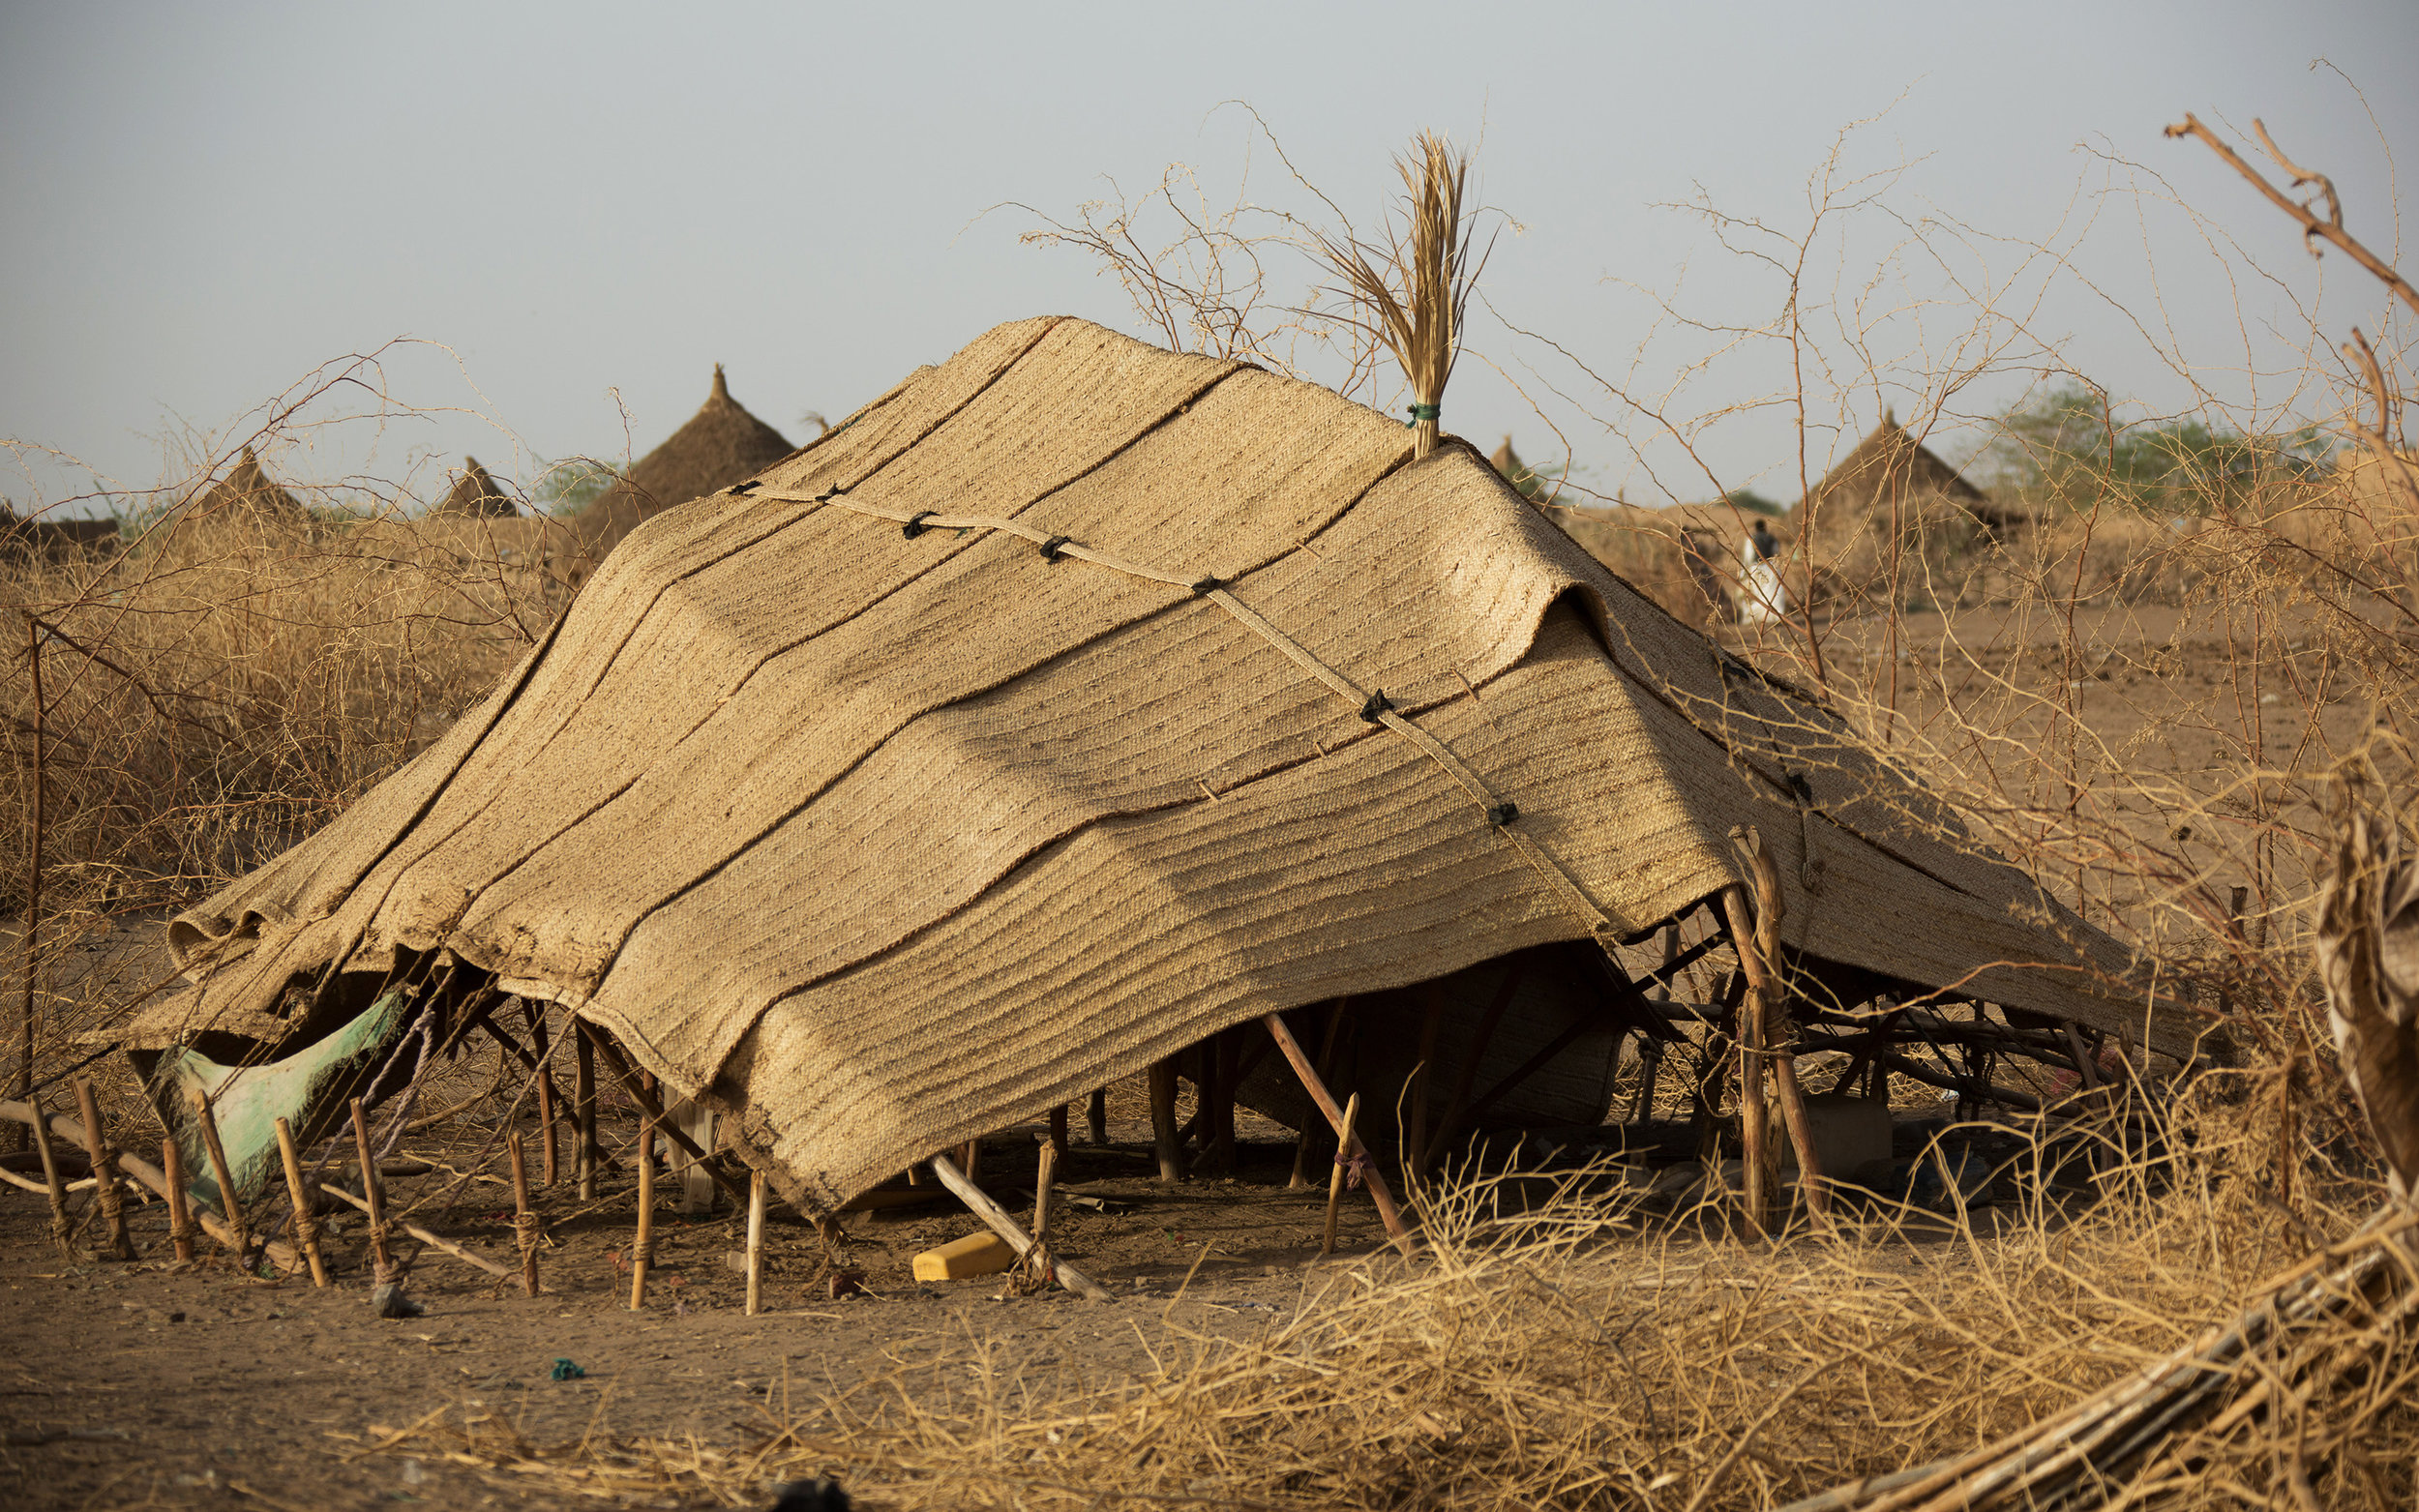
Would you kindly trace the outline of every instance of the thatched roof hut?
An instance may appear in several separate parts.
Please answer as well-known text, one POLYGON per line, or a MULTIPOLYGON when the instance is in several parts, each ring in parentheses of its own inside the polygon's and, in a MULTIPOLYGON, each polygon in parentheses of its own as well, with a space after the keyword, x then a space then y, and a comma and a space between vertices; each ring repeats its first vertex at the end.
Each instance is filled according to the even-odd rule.
POLYGON ((1926 597, 1954 594, 1979 562, 1982 548, 2031 519, 2023 508, 1991 499, 1918 440, 1886 410, 1882 422, 1810 488, 1786 518, 1793 534, 1802 537, 1824 598, 1838 597, 1842 606, 1883 592, 1894 580, 1901 590, 1920 582, 1926 597))
POLYGON ((431 511, 432 515, 487 518, 515 518, 519 513, 517 506, 474 457, 465 455, 464 465, 439 503, 431 511))
POLYGON ((580 513, 575 524, 599 560, 637 525, 664 510, 707 495, 757 474, 794 450, 787 439, 741 405, 731 396, 722 365, 715 365, 708 398, 700 410, 580 513))
POLYGON ((213 483, 190 508, 192 517, 222 520, 247 520, 308 525, 314 519, 309 510, 291 493, 268 478, 251 446, 246 445, 226 476, 213 483))
POLYGON ((2127 954, 1971 840, 1958 816, 1867 750, 1833 710, 1720 653, 1580 550, 1461 443, 1414 462, 1404 428, 1329 391, 1232 361, 1164 352, 1074 318, 1002 325, 736 491, 652 519, 621 546, 537 650, 440 741, 315 836, 171 922, 169 947, 193 985, 132 1018, 127 1043, 147 1054, 180 1040, 275 1057, 354 1020, 397 972, 436 971, 559 1006, 608 1032, 674 1091, 724 1111, 734 1146, 794 1202, 822 1212, 932 1152, 1043 1111, 1256 1017, 1369 993, 1389 1042, 1418 1038, 1402 990, 1477 979, 1505 1005, 1500 1043, 1440 1027, 1472 1067, 1542 1054, 1645 1010, 1612 952, 1738 884, 1731 826, 1755 825, 1779 867, 1782 938, 1802 992, 1945 989, 2190 1052, 2195 1023, 2127 985, 2127 954))

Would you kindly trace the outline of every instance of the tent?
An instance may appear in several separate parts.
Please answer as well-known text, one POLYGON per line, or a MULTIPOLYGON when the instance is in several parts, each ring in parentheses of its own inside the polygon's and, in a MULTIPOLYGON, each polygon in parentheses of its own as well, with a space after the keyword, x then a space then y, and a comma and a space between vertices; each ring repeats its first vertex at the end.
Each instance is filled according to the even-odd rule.
POLYGON ((650 521, 626 540, 527 660, 444 737, 326 828, 169 924, 169 950, 192 985, 129 1021, 137 1061, 178 1042, 271 1058, 350 1023, 401 974, 470 976, 599 1025, 674 1091, 721 1110, 735 1148, 808 1211, 824 1211, 934 1151, 1031 1115, 1260 1016, 1364 993, 1375 1001, 1543 950, 1616 993, 1610 946, 1642 937, 1738 882, 1730 827, 1753 824, 1779 864, 1793 969, 1835 992, 1938 989, 2192 1052, 2196 1021, 2130 985, 2126 953, 1969 840, 1957 816, 1864 749, 1829 708, 1712 646, 1581 551, 1464 444, 1413 462, 1402 426, 1329 391, 1230 360, 1165 352, 1071 317, 1001 325, 752 481, 650 521))
POLYGON ((447 493, 430 513, 435 515, 485 518, 515 518, 520 513, 512 500, 474 457, 465 456, 464 466, 456 477, 447 493))
POLYGON ((252 448, 247 444, 225 477, 213 483, 191 507, 194 518, 224 520, 240 519, 308 525, 314 517, 294 495, 268 478, 252 448))
POLYGON ((574 524, 599 562, 637 525, 664 510, 707 495, 759 473, 793 451, 789 441, 732 399, 721 364, 715 365, 708 398, 700 410, 582 511, 574 524))

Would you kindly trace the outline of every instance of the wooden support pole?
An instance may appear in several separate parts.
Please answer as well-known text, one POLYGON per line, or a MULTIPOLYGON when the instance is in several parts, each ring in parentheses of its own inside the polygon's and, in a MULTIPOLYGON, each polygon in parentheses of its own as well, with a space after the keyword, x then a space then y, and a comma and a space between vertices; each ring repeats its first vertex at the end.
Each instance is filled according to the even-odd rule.
POLYGON ((643 1309, 648 1270, 651 1263, 654 1200, 654 1141, 657 1115, 642 1108, 638 1145, 638 1204, 636 1233, 630 1259, 632 1282, 629 1310, 638 1311, 643 1309))
POLYGON ((356 1096, 348 1102, 363 1187, 361 1205, 370 1220, 369 1234, 372 1251, 373 1285, 389 1285, 395 1278, 384 1209, 382 1187, 370 1138, 364 1101, 356 1096))
POLYGON ((28 788, 30 852, 22 947, 18 1095, 30 1105, 33 1101, 37 1019, 35 1002, 45 865, 46 764, 45 705, 43 677, 42 624, 31 609, 25 611, 31 701, 29 784, 28 788))
POLYGON ((752 1317, 761 1313, 764 1226, 767 1201, 767 1179, 762 1171, 752 1171, 748 1208, 745 1260, 745 1315, 752 1317))
POLYGON ((1107 1105, 1107 1088, 1100 1087, 1092 1090, 1089 1097, 1087 1113, 1089 1141, 1095 1147, 1106 1146, 1108 1142, 1107 1105))
POLYGON ((538 1122, 542 1141, 541 1156, 542 1184, 551 1189, 557 1179, 556 1115, 550 1069, 542 1069, 535 1083, 538 1122))
POLYGON ((1070 1150, 1070 1104, 1060 1103, 1052 1108, 1049 1114, 1049 1147, 1058 1154, 1064 1155, 1070 1150))
MULTIPOLYGON (((53 1240, 63 1256, 72 1258, 72 1229, 67 1209, 66 1191, 50 1141, 45 1116, 38 1099, 28 1099, 34 1114, 30 1124, 31 1136, 40 1160, 51 1217, 50 1228, 53 1240)), ((190 1251, 190 1237, 185 1242, 186 1251, 190 1251)), ((180 1257, 190 1259, 188 1253, 180 1257)))
POLYGON ((135 1257, 126 1224, 122 1196, 117 1187, 118 1171, 103 1134, 97 1102, 89 1079, 79 1076, 73 1082, 84 1130, 88 1157, 99 1185, 97 1194, 101 1213, 107 1226, 109 1254, 118 1260, 133 1260, 135 1257))
POLYGON ((1236 1152, 1234 1129, 1235 1081, 1240 1063, 1235 1037, 1223 1029, 1201 1044, 1205 1076, 1199 1089, 1204 1111, 1204 1147, 1208 1169, 1219 1176, 1233 1173, 1236 1152))
POLYGON ((979 1180, 982 1149, 980 1136, 963 1141, 958 1150, 959 1163, 970 1180, 979 1180))
MULTIPOLYGON (((1317 1073, 1324 1082, 1331 1076, 1332 1058, 1339 1031, 1353 999, 1348 994, 1334 1000, 1328 1012, 1323 1029, 1321 1047, 1316 1062, 1317 1073)), ((1289 1190, 1299 1190, 1308 1186, 1307 1171, 1308 1152, 1312 1142, 1313 1125, 1310 1119, 1304 1119, 1297 1140, 1293 1165, 1288 1183, 1289 1190)))
MULTIPOLYGON (((1735 885, 1722 891, 1724 912, 1748 988, 1743 1039, 1743 1137, 1750 1119, 1764 1123, 1764 1068, 1771 1066, 1782 1121, 1798 1159, 1800 1186, 1810 1212, 1819 1218, 1829 1215, 1830 1200, 1802 1089, 1796 1078, 1793 1048, 1783 1042, 1784 985, 1778 973, 1778 927, 1784 907, 1777 870, 1754 826, 1736 826, 1730 836, 1747 860, 1755 890, 1751 916, 1745 890, 1735 885)), ((1778 1197, 1777 1147, 1766 1126, 1757 1128, 1760 1147, 1751 1144, 1747 1156, 1750 1230, 1759 1234, 1769 1231, 1773 1201, 1778 1197)))
POLYGON ((1149 1070, 1149 1094, 1159 1182, 1178 1183, 1184 1177, 1176 1112, 1178 1070, 1173 1056, 1153 1061, 1149 1070))
POLYGON ((530 1201, 528 1177, 522 1135, 513 1130, 507 1140, 515 1201, 515 1232, 521 1262, 521 1279, 524 1295, 539 1295, 539 1228, 537 1216, 530 1201))
POLYGON ((1424 990, 1424 1005, 1411 1079, 1409 1103, 1401 1151, 1402 1169, 1407 1181, 1416 1181, 1424 1171, 1430 1124, 1430 1089, 1436 1079, 1436 1054, 1446 1001, 1442 983, 1430 982, 1424 990))
POLYGON ((162 1142, 162 1164, 166 1190, 164 1194, 169 1213, 169 1231, 176 1262, 191 1265, 195 1260, 194 1234, 197 1230, 194 1221, 181 1150, 172 1133, 162 1142))
POLYGON ((314 1288, 326 1288, 329 1284, 319 1242, 319 1228, 314 1201, 300 1164, 297 1147, 287 1119, 282 1116, 275 1119, 275 1131, 294 1214, 294 1242, 305 1258, 314 1288))
POLYGON ((1320 1255, 1323 1260, 1332 1255, 1337 1242, 1340 1203, 1350 1168, 1350 1160, 1342 1151, 1353 1146, 1360 1095, 1356 1091, 1348 1099, 1338 1133, 1339 1152, 1332 1164, 1328 1190, 1324 1232, 1320 1255))
MULTIPOLYGON (((1023 1257, 1030 1253, 1035 1242, 978 1187, 969 1180, 945 1155, 935 1155, 929 1163, 936 1175, 980 1218, 1023 1257)), ((1062 1260, 1051 1260, 1049 1263, 1055 1280, 1067 1290, 1091 1300, 1112 1301, 1109 1292, 1062 1260)))
MULTIPOLYGON (((1343 1114, 1279 1013, 1270 1012, 1263 1020, 1317 1107, 1338 1132, 1341 1158, 1367 1157, 1366 1147, 1357 1135, 1349 1140, 1344 1139, 1343 1114)), ((1407 1256, 1413 1252, 1410 1234, 1382 1173, 1372 1162, 1365 1170, 1365 1177, 1380 1216, 1398 1250, 1407 1256)))
POLYGON ((1046 1258, 1051 1200, 1053 1192, 1057 1152, 1054 1147, 1044 1146, 1039 1153, 1036 1179, 1034 1215, 1032 1235, 1035 1253, 1046 1258))
POLYGON ((594 1052, 591 1029, 577 1019, 573 1023, 575 1045, 574 1114, 576 1137, 575 1169, 578 1199, 583 1202, 595 1201, 601 1162, 597 1121, 594 1052))
POLYGON ((1419 1162, 1422 1170, 1434 1164, 1452 1138, 1468 1105, 1478 1068, 1506 1013, 1524 977, 1524 967, 1515 961, 1508 968, 1465 1053, 1443 1118, 1439 1121, 1420 1151, 1419 1162))
POLYGON ((220 1199, 219 1205, 232 1234, 238 1267, 247 1268, 251 1265, 251 1235, 243 1205, 235 1191, 231 1171, 216 1123, 212 1100, 204 1089, 197 1085, 191 1088, 191 1099, 220 1199))
POLYGON ((670 1143, 704 1163, 707 1174, 737 1204, 747 1201, 746 1190, 737 1180, 716 1168, 707 1158, 707 1153, 666 1117, 665 1110, 653 1086, 651 1075, 643 1082, 612 1043, 600 1036, 594 1042, 624 1089, 652 1125, 670 1143))

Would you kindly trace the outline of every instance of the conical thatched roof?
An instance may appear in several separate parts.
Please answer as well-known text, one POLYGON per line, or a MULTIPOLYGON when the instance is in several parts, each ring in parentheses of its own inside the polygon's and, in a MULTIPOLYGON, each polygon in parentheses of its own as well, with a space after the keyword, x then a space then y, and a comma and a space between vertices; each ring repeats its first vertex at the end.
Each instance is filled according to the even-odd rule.
POLYGON ((628 473, 580 513, 580 529, 600 558, 637 524, 664 510, 707 495, 749 478, 794 450, 789 441, 732 399, 721 364, 715 364, 708 400, 686 423, 631 467, 628 473))
POLYGON ((216 519, 252 519, 308 524, 313 517, 296 497, 268 478, 252 448, 247 444, 227 475, 214 483, 192 506, 194 516, 216 519))
POLYGON ((1997 504, 1924 445, 1886 412, 1882 422, 1817 482, 1789 515, 1803 524, 1811 500, 1818 531, 1826 516, 1851 517, 1889 514, 1895 502, 1903 514, 1911 510, 1937 512, 1939 504, 1949 505, 1989 524, 2011 522, 1997 504))
POLYGON ((1258 1014, 1435 980, 1526 948, 1630 939, 1737 883, 1730 827, 1752 823, 1778 864, 1792 969, 1875 973, 2190 1048, 2192 1023, 2123 986, 2124 952, 1971 842, 1957 816, 1864 749, 1833 711, 1724 656, 1588 557, 1457 442, 1413 462, 1404 428, 1324 389, 1230 361, 1164 352, 1074 318, 1003 325, 762 477, 644 525, 613 554, 540 647, 440 741, 311 839, 171 923, 170 950, 195 985, 127 1025, 136 1050, 210 1033, 266 1050, 359 1008, 405 953, 441 952, 509 993, 553 1001, 607 1029, 674 1091, 729 1111, 736 1146, 792 1200, 821 1211, 950 1142, 1028 1117, 1258 1014), (288 989, 321 982, 327 1009, 294 1011, 288 989))
POLYGON ((431 513, 436 515, 515 518, 519 512, 515 504, 474 457, 465 455, 463 467, 444 497, 431 513))

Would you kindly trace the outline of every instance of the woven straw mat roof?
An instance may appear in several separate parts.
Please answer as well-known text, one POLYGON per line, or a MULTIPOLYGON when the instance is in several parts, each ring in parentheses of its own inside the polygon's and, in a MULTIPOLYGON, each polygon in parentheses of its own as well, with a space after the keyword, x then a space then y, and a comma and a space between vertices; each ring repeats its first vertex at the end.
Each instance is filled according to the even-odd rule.
POLYGON ((602 557, 641 522, 663 510, 711 494, 759 473, 794 450, 789 441, 732 399, 721 364, 716 364, 708 399, 698 412, 581 512, 582 534, 594 543, 595 553, 602 557))
POLYGON ((464 465, 446 494, 431 513, 440 515, 502 518, 516 517, 519 511, 511 499, 474 457, 464 456, 464 465))
POLYGON ((1735 880, 1730 826, 1758 824, 1785 880, 1784 939, 1834 959, 2188 1047, 2188 1025, 2091 977, 2126 969, 2124 954, 1960 837, 1958 820, 1858 749, 1837 717, 1724 657, 1588 557, 1459 443, 1413 463, 1402 427, 1331 392, 1230 361, 1167 353, 1070 317, 1005 324, 908 381, 762 480, 650 521, 614 553, 526 662, 441 740, 324 830, 170 924, 170 950, 196 986, 135 1019, 138 1047, 206 1028, 275 1042, 281 993, 336 961, 365 974, 439 946, 608 1028, 675 1090, 735 1112, 738 1136, 790 1200, 826 1208, 950 1142, 1024 1118, 1265 1011, 1428 980, 1529 944, 1639 934, 1735 880), (1790 774, 1811 783, 1812 813, 1791 800, 1790 774))

